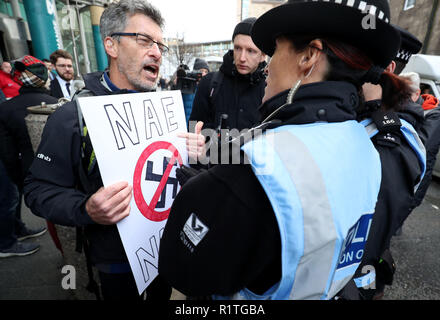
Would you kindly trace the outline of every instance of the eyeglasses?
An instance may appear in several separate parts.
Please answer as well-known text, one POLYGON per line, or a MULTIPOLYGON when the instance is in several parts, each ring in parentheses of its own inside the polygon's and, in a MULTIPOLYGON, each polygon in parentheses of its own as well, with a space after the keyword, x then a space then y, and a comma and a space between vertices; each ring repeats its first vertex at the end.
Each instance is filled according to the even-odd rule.
POLYGON ((66 68, 70 69, 73 68, 73 65, 58 64, 57 66, 56 64, 56 67, 61 68, 66 68))
POLYGON ((154 40, 149 36, 145 34, 139 33, 115 33, 111 34, 111 37, 120 36, 135 36, 137 44, 144 48, 148 49, 152 48, 155 43, 158 47, 158 48, 162 55, 168 53, 169 49, 167 46, 162 43, 158 42, 154 40))

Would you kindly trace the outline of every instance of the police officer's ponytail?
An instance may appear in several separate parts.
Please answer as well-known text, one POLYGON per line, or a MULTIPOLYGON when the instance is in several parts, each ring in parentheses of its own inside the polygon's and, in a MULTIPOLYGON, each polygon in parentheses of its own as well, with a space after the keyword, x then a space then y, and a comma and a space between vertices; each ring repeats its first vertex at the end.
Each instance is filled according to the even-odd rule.
POLYGON ((395 111, 401 109, 404 104, 411 96, 410 82, 406 79, 384 70, 384 68, 372 64, 370 59, 364 54, 357 49, 351 46, 338 41, 324 40, 324 46, 328 48, 327 55, 330 67, 326 80, 333 80, 344 79, 355 84, 358 88, 365 83, 379 84, 382 88, 382 107, 385 109, 392 109, 395 111))
POLYGON ((378 84, 380 84, 383 90, 382 95, 382 104, 385 109, 392 109, 396 111, 402 108, 405 102, 409 100, 411 96, 411 91, 410 87, 411 83, 406 79, 402 77, 398 76, 393 73, 386 71, 384 71, 381 76, 378 84))
MULTIPOLYGON (((359 96, 363 97, 362 86, 365 83, 379 84, 382 88, 382 107, 385 109, 392 109, 396 111, 400 109, 411 94, 409 81, 405 79, 387 71, 380 67, 373 64, 371 60, 365 54, 355 47, 338 40, 329 39, 316 36, 309 36, 288 35, 284 36, 291 42, 295 50, 300 52, 307 48, 312 40, 319 39, 323 42, 323 49, 322 51, 326 53, 329 67, 325 76, 325 81, 345 81, 353 84, 358 88, 359 96)), ((358 107, 362 108, 362 105, 358 107)))

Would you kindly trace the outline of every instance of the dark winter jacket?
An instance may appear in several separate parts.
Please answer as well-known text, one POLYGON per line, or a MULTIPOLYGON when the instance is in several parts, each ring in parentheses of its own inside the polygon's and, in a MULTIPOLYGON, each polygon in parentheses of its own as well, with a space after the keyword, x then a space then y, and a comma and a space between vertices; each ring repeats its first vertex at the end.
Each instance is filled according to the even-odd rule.
POLYGON ((420 104, 412 102, 413 101, 408 101, 401 110, 397 112, 399 118, 403 119, 410 123, 418 133, 421 140, 425 145, 428 138, 429 131, 430 129, 426 127, 425 120, 424 112, 420 104))
MULTIPOLYGON (((371 139, 380 156, 382 168, 382 179, 378 198, 373 219, 361 263, 356 272, 354 278, 360 278, 370 271, 369 267, 374 266, 376 273, 376 288, 361 289, 357 291, 349 291, 353 294, 347 295, 350 285, 346 286, 341 295, 348 299, 372 299, 377 289, 382 290, 384 282, 385 272, 384 273, 385 262, 379 263, 382 255, 389 246, 392 237, 410 213, 414 199, 414 188, 420 181, 422 170, 417 156, 400 131, 389 130, 386 127, 371 139)), ((410 106, 395 114, 396 117, 405 120, 419 130, 423 123, 423 112, 412 106, 410 106)), ((380 107, 380 101, 375 100, 366 103, 369 112, 362 115, 359 119, 371 118, 375 110, 380 107), (368 108, 368 105, 376 106, 368 108)))
MULTIPOLYGON (((89 159, 81 159, 81 150, 82 138, 80 133, 76 101, 66 103, 49 118, 42 135, 42 140, 37 152, 38 156, 33 163, 26 178, 24 191, 26 203, 33 213, 57 224, 68 226, 85 226, 85 234, 89 243, 92 262, 102 264, 126 263, 127 259, 117 229, 116 225, 105 226, 97 224, 90 218, 85 209, 85 204, 89 197, 103 185, 97 165, 87 178, 89 182, 85 187, 79 178, 80 162, 87 163, 89 159)), ((83 76, 85 83, 85 88, 77 96, 107 95, 128 92, 124 90, 112 92, 106 84, 101 71, 83 76)))
MULTIPOLYGON (((161 240, 159 260, 159 274, 175 288, 188 295, 206 295, 213 294, 228 295, 236 292, 245 287, 258 294, 264 292, 279 281, 281 276, 281 244, 278 226, 272 206, 260 184, 249 165, 218 165, 188 180, 175 199, 161 240), (196 213, 197 217, 209 228, 206 238, 201 241, 193 253, 186 246, 181 236, 181 232, 192 213, 196 213)), ((292 124, 307 124, 319 121, 340 122, 356 119, 355 109, 359 103, 356 87, 344 82, 321 82, 301 86, 295 96, 292 104, 286 106, 275 118, 281 121, 273 126, 292 124)), ((266 102, 260 109, 263 115, 271 113, 286 102, 288 91, 284 91, 266 102)))
MULTIPOLYGON (((422 126, 420 135, 424 135, 424 142, 426 150, 427 158, 426 170, 424 178, 420 184, 415 196, 415 200, 413 206, 414 208, 420 205, 426 193, 432 179, 432 175, 433 171, 436 161, 440 146, 440 109, 438 106, 434 108, 424 111, 424 121, 422 126)), ((422 105, 417 103, 417 107, 423 112, 422 105)), ((421 99, 421 103, 423 103, 423 99, 421 99)))
POLYGON ((50 83, 50 95, 57 98, 63 98, 64 96, 59 82, 57 78, 55 77, 50 83))
POLYGON ((6 167, 8 174, 13 182, 21 189, 23 186, 23 182, 27 172, 34 158, 34 154, 26 125, 25 118, 28 114, 27 107, 39 105, 43 102, 49 104, 58 103, 57 99, 49 95, 47 90, 40 88, 26 87, 24 86, 19 89, 19 95, 7 101, 0 105, 0 156, 6 167))
POLYGON ((223 63, 219 70, 223 75, 221 83, 214 91, 218 91, 213 95, 214 100, 209 96, 213 93, 211 84, 214 73, 210 73, 202 78, 198 86, 194 100, 191 115, 189 119, 195 121, 204 121, 204 128, 216 129, 219 125, 222 114, 227 114, 228 117, 223 128, 236 129, 240 131, 245 128, 249 129, 259 122, 259 114, 257 108, 260 104, 264 95, 265 81, 263 70, 265 63, 261 63, 254 73, 246 75, 242 75, 238 73, 235 67, 233 57, 233 51, 229 50, 223 57, 223 63))

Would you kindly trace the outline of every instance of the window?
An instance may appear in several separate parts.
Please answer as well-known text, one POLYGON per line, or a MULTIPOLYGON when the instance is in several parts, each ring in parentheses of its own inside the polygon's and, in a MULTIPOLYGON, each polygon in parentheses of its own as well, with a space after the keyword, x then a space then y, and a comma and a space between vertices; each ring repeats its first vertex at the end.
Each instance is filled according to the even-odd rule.
POLYGON ((403 10, 405 11, 410 9, 414 7, 415 5, 416 0, 405 0, 404 6, 403 10))

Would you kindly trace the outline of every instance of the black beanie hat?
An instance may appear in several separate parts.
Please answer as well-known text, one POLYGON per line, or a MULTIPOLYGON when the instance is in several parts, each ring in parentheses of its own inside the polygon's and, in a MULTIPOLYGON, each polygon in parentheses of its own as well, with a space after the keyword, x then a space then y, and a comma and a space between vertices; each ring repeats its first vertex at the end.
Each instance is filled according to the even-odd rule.
POLYGON ((206 61, 202 59, 198 58, 197 57, 194 63, 193 70, 197 70, 204 69, 208 70, 209 73, 209 67, 206 61))
POLYGON ((233 33, 232 40, 232 42, 237 34, 241 34, 251 36, 251 31, 254 24, 257 19, 255 17, 251 17, 244 20, 237 24, 235 28, 233 33))

